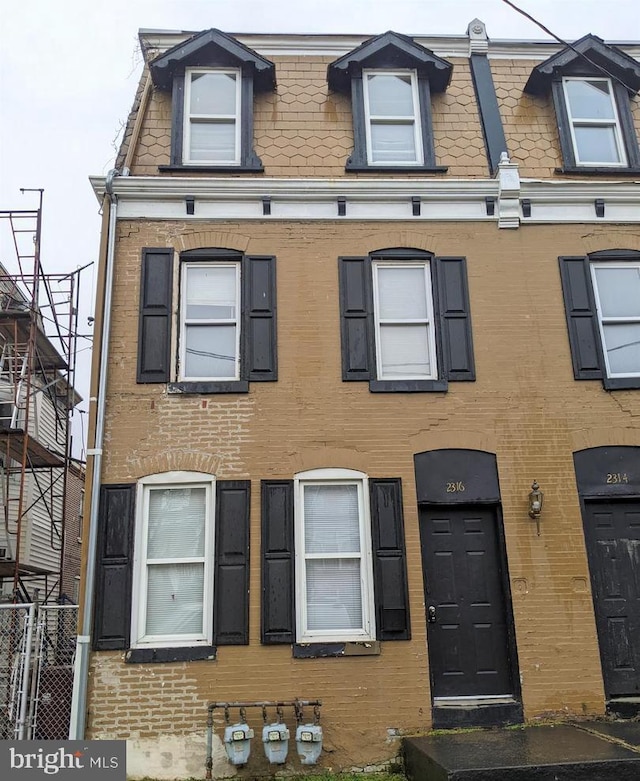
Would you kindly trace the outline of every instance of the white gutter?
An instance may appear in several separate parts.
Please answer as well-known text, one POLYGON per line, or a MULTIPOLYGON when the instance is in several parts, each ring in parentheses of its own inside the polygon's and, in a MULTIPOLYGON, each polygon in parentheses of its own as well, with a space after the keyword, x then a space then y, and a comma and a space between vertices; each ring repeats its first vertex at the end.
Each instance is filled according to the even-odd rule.
POLYGON ((105 191, 110 200, 103 314, 101 341, 101 350, 97 396, 96 428, 93 451, 87 452, 94 457, 91 490, 91 499, 82 624, 80 633, 77 637, 69 735, 69 740, 82 740, 85 734, 87 703, 88 676, 93 609, 96 562, 98 515, 106 398, 112 290, 114 273, 115 241, 117 213, 117 197, 113 191, 113 181, 119 172, 113 169, 106 178, 105 191))

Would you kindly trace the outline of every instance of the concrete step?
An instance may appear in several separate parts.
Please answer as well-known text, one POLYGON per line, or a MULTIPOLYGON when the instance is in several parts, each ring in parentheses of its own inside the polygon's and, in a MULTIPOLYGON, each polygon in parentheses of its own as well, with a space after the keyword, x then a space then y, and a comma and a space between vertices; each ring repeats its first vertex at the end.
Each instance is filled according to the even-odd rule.
POLYGON ((475 730, 468 732, 440 733, 422 737, 404 738, 403 745, 406 774, 410 781, 640 781, 640 722, 589 722, 579 725, 535 726, 512 729, 475 730))

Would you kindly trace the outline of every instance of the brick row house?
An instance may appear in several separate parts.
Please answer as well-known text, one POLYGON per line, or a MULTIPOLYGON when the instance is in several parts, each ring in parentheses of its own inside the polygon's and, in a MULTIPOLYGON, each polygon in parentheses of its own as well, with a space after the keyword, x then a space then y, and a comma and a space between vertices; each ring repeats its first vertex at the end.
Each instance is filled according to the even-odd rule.
MULTIPOLYGON (((635 713, 640 692, 640 118, 640 43, 610 44, 591 34, 571 44, 489 40, 483 23, 475 19, 463 36, 230 35, 213 28, 199 33, 141 31, 145 67, 114 173, 91 180, 104 212, 90 451, 87 470, 85 604, 75 707, 76 731, 94 738, 126 738, 131 775, 204 775, 207 704, 320 699, 324 740, 320 766, 347 768, 384 762, 398 754, 401 735, 442 727, 514 724, 542 719, 635 713)), ((221 743, 222 713, 214 713, 213 775, 231 774, 221 743)))

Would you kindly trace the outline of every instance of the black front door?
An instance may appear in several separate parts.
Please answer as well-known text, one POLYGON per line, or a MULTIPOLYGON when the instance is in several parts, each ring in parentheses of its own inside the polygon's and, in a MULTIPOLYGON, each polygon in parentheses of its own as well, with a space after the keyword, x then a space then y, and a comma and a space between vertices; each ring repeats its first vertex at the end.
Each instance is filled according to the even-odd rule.
POLYGON ((640 501, 617 500, 605 502, 585 502, 584 524, 605 690, 608 698, 640 695, 640 501))
POLYGON ((497 513, 493 507, 467 506, 420 507, 420 529, 427 618, 427 634, 433 697, 500 696, 513 694, 505 595, 503 583, 497 513))

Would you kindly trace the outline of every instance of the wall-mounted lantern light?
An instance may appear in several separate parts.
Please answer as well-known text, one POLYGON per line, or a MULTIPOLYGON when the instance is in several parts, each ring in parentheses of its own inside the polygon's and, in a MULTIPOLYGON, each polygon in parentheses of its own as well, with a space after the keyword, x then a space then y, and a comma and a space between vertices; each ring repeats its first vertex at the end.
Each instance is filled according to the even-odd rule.
POLYGON ((537 535, 540 536, 540 517, 544 499, 544 495, 535 479, 532 484, 532 489, 529 494, 528 498, 529 500, 529 516, 536 521, 537 535))

